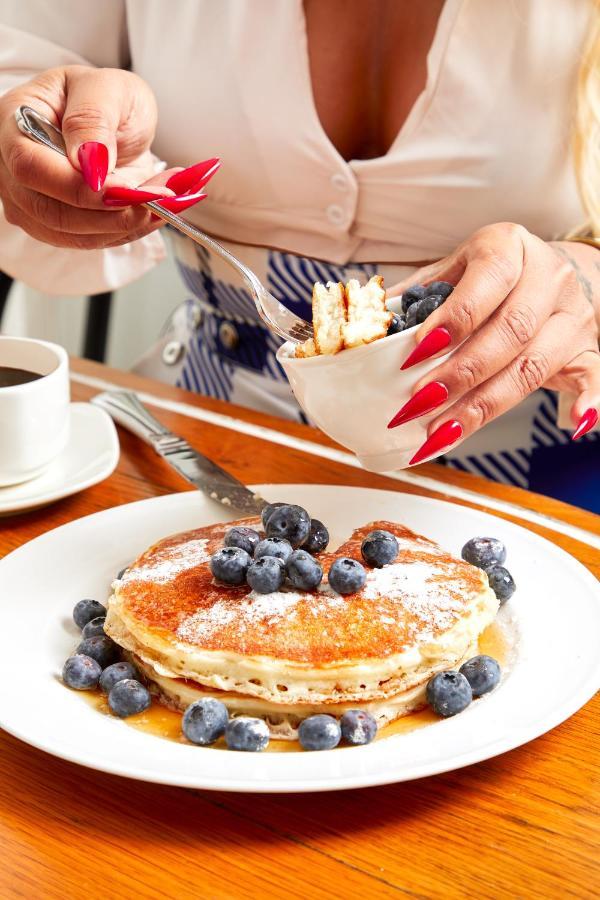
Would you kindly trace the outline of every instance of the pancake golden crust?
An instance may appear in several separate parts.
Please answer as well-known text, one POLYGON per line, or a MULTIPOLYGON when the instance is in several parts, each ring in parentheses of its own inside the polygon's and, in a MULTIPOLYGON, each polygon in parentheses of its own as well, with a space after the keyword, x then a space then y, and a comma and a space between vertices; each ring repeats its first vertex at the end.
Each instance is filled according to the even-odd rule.
POLYGON ((268 595, 253 595, 248 587, 233 588, 216 584, 209 569, 209 555, 221 546, 223 535, 233 524, 259 525, 258 520, 246 519, 239 522, 206 527, 168 538, 151 548, 136 561, 116 587, 110 610, 117 606, 120 622, 144 644, 143 636, 150 633, 174 646, 246 657, 261 657, 320 670, 398 655, 417 644, 431 644, 471 614, 472 598, 489 590, 484 572, 442 551, 435 544, 400 525, 385 521, 369 523, 356 531, 336 552, 320 556, 326 572, 333 559, 343 555, 361 560, 360 547, 365 534, 378 527, 396 534, 401 547, 396 563, 381 569, 369 569, 365 586, 358 594, 342 597, 326 586, 314 594, 284 591, 268 595))

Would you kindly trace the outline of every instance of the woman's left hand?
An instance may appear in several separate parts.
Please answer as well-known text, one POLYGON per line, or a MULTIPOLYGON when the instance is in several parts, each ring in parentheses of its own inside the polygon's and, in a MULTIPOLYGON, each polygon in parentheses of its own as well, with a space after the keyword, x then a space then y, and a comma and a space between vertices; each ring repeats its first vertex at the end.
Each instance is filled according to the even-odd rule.
POLYGON ((428 426, 429 439, 410 463, 419 462, 464 439, 542 386, 568 391, 577 396, 571 412, 575 427, 582 422, 593 428, 600 408, 600 352, 590 283, 568 259, 562 248, 542 241, 520 225, 501 223, 480 228, 448 257, 422 269, 389 291, 388 296, 398 295, 412 284, 444 280, 457 286, 444 304, 431 314, 416 333, 417 357, 425 358, 458 346, 452 356, 415 385, 413 398, 418 392, 425 407, 428 391, 435 406, 448 401, 451 405, 428 426))

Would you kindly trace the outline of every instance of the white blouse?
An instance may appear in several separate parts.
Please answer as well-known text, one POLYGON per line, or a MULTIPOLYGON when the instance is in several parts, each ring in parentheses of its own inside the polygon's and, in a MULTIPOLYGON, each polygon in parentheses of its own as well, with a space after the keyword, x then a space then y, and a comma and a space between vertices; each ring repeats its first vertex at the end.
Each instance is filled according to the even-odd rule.
MULTIPOLYGON (((158 99, 159 117, 154 153, 170 165, 188 165, 212 155, 222 157, 222 169, 210 184, 209 199, 185 214, 200 227, 226 240, 281 249, 342 264, 349 261, 407 263, 442 257, 478 227, 496 221, 517 221, 544 239, 556 238, 584 219, 569 153, 577 68, 592 9, 589 0, 524 0, 446 0, 428 57, 426 85, 387 154, 377 159, 345 161, 330 142, 318 118, 311 86, 302 0, 104 0, 83 5, 77 0, 0 0, 0 93, 50 67, 84 61, 95 66, 130 67, 149 83, 158 99)), ((164 255, 162 238, 156 234, 121 248, 102 251, 57 250, 36 241, 0 217, 0 269, 45 292, 78 294, 113 289, 140 276, 164 255)))

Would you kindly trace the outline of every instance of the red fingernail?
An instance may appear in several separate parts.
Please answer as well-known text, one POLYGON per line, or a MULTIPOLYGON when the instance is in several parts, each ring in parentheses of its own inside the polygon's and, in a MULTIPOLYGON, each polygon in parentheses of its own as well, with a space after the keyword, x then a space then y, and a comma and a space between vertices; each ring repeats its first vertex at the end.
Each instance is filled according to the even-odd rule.
POLYGON ((78 150, 78 158, 84 180, 92 190, 96 192, 100 191, 105 181, 107 175, 109 158, 108 149, 103 143, 93 141, 89 141, 81 144, 78 150))
POLYGON ((416 364, 429 358, 448 346, 451 342, 451 336, 447 329, 443 327, 439 327, 432 330, 414 349, 401 367, 401 370, 405 370, 416 364))
POLYGON ((154 200, 164 199, 163 195, 153 192, 145 190, 139 190, 123 187, 113 187, 106 190, 103 196, 103 202, 108 206, 123 206, 134 205, 154 200))
POLYGON ((175 213, 181 212, 204 199, 207 195, 201 191, 194 194, 184 194, 180 196, 168 198, 164 198, 159 201, 160 206, 175 213))
POLYGON ((447 388, 442 382, 432 382, 426 385, 413 396, 407 402, 398 412, 389 423, 387 427, 391 429, 432 411, 442 404, 448 399, 449 393, 447 388))
POLYGON ((208 182, 220 167, 220 160, 217 158, 211 158, 189 167, 171 176, 167 182, 166 185, 177 194, 182 194, 192 190, 196 192, 205 184, 208 182))
POLYGON ((572 440, 574 441, 581 437, 594 428, 597 423, 599 418, 597 410, 594 408, 588 408, 581 417, 575 431, 572 436, 572 440))
POLYGON ((419 463, 432 456, 437 455, 454 444, 463 436, 463 427, 459 421, 452 419, 439 426, 427 439, 411 459, 409 463, 411 466, 419 463))

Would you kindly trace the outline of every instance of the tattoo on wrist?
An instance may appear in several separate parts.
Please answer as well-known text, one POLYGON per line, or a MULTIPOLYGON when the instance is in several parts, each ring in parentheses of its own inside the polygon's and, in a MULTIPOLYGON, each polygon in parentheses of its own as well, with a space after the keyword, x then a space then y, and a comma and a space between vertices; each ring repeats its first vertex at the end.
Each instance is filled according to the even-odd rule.
MULTIPOLYGON (((579 264, 575 258, 562 247, 554 245, 553 249, 569 262, 573 269, 577 280, 587 300, 593 305, 594 300, 594 293, 592 283, 584 274, 579 264)), ((597 262, 593 265, 600 270, 600 266, 597 262)))

